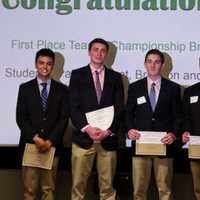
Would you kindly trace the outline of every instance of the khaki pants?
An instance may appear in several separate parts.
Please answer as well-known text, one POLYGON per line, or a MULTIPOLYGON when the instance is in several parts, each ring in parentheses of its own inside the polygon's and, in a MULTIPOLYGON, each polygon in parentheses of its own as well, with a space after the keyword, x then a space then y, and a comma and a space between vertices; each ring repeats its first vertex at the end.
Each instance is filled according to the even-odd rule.
POLYGON ((75 144, 72 145, 72 200, 83 200, 85 196, 86 189, 88 177, 90 176, 93 165, 94 160, 96 155, 96 164, 98 175, 100 194, 100 200, 115 200, 116 198, 116 193, 112 186, 113 184, 113 180, 116 168, 116 151, 107 151, 103 149, 100 143, 95 143, 92 147, 88 149, 84 149, 75 144))
POLYGON ((42 169, 34 167, 27 167, 23 166, 22 169, 22 174, 24 190, 24 200, 38 200, 39 186, 41 190, 41 199, 44 200, 54 200, 54 193, 55 189, 56 175, 58 163, 58 157, 55 157, 53 162, 53 166, 51 170, 42 169))
POLYGON ((195 196, 197 200, 200 200, 200 160, 191 160, 190 163, 191 169, 193 180, 194 190, 195 196))
POLYGON ((146 200, 147 198, 147 193, 151 177, 152 168, 153 168, 155 177, 156 184, 158 189, 159 197, 160 200, 170 200, 171 198, 171 185, 173 174, 173 160, 170 158, 163 158, 147 156, 143 157, 136 156, 132 158, 132 165, 133 167, 132 174, 134 191, 133 196, 134 196, 134 200, 146 200))

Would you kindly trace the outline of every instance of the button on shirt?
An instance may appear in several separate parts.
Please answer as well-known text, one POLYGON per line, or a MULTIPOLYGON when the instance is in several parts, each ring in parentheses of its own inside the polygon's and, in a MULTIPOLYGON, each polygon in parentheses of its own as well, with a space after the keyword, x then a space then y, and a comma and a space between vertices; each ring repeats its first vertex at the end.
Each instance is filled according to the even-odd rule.
POLYGON ((155 81, 151 80, 148 76, 147 78, 148 92, 148 94, 150 94, 150 90, 151 90, 152 83, 156 83, 155 84, 154 88, 155 86, 156 99, 156 103, 157 101, 159 96, 161 84, 161 77, 159 78, 155 81))

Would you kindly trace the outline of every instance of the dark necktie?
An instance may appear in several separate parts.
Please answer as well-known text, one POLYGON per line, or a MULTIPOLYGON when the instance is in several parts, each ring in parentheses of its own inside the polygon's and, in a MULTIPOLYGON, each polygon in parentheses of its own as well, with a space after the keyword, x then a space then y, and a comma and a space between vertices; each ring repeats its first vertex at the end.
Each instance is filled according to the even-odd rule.
POLYGON ((97 71, 95 71, 96 79, 95 85, 96 89, 96 92, 98 103, 100 103, 101 97, 102 92, 101 85, 99 77, 99 72, 97 71))
POLYGON ((45 111, 47 106, 48 93, 47 90, 47 83, 44 82, 40 84, 43 86, 41 93, 41 99, 43 111, 45 111))
POLYGON ((153 83, 152 83, 149 95, 149 97, 152 109, 154 112, 156 105, 156 96, 155 85, 157 84, 153 83))

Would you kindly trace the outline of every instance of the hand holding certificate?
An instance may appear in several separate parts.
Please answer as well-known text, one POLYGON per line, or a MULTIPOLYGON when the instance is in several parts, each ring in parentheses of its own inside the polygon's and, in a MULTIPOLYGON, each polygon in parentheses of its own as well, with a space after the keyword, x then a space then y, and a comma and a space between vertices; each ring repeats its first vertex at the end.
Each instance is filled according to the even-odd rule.
POLYGON ((161 142, 161 140, 166 134, 166 132, 158 132, 144 131, 140 131, 140 137, 137 141, 136 139, 136 154, 139 155, 150 155, 165 156, 166 154, 166 145, 161 142))
POLYGON ((51 147, 49 151, 41 152, 38 149, 35 144, 31 144, 27 143, 26 144, 23 157, 22 166, 36 167, 45 169, 49 169, 49 171, 52 167, 55 151, 55 147, 51 147))
POLYGON ((200 159, 200 136, 189 136, 190 140, 189 141, 189 151, 188 149, 189 158, 196 159, 200 159))
POLYGON ((93 129, 93 133, 96 128, 95 135, 88 132, 91 138, 92 139, 96 142, 100 141, 108 136, 112 134, 109 129, 110 125, 111 126, 114 116, 114 108, 113 106, 109 106, 98 110, 86 113, 86 117, 89 124, 92 128, 89 129, 93 129))

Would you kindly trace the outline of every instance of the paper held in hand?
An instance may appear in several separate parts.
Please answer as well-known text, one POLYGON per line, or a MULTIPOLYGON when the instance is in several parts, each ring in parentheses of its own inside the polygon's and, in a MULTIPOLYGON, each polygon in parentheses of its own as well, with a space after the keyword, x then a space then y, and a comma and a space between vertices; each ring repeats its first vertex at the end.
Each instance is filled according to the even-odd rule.
POLYGON ((26 144, 23 157, 22 166, 36 167, 39 168, 51 170, 55 153, 55 147, 51 147, 50 150, 43 153, 38 151, 38 149, 35 144, 31 144, 27 143, 26 144))
POLYGON ((103 130, 107 130, 111 125, 113 121, 114 115, 114 106, 111 106, 107 107, 90 112, 86 113, 86 117, 89 125, 93 127, 99 128, 103 130))
POLYGON ((188 153, 188 157, 192 159, 200 159, 200 136, 190 136, 189 146, 188 153))
POLYGON ((140 131, 140 137, 137 141, 136 139, 136 155, 150 155, 161 156, 165 156, 166 154, 166 145, 161 142, 161 140, 166 134, 166 132, 158 132, 144 131, 140 131))

